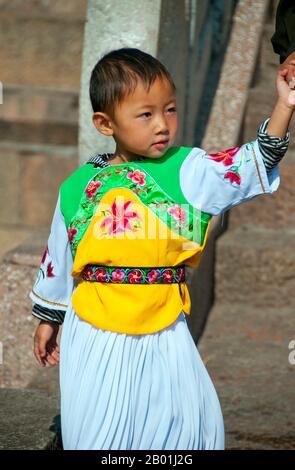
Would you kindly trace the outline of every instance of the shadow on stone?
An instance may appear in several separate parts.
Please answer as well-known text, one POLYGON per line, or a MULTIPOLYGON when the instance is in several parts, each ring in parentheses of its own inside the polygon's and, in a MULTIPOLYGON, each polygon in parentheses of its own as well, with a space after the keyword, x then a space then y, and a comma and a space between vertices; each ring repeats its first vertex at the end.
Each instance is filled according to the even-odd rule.
POLYGON ((53 419, 53 423, 50 427, 49 430, 53 432, 54 432, 54 436, 50 441, 45 447, 44 450, 63 450, 62 436, 61 433, 61 419, 60 415, 56 415, 53 419))

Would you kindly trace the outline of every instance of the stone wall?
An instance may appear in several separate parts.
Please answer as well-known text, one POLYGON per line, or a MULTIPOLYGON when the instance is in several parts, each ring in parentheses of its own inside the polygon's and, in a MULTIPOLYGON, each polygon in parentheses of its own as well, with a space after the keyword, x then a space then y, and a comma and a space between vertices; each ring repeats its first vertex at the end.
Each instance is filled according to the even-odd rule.
POLYGON ((75 90, 79 89, 80 81, 81 58, 83 43, 83 37, 87 0, 72 0, 68 2, 62 2, 58 0, 43 1, 37 0, 2 0, 0 11, 0 38, 2 46, 0 51, 1 79, 4 85, 9 84, 32 87, 33 86, 55 89, 75 90))
POLYGON ((0 240, 5 239, 6 251, 13 246, 6 238, 14 239, 21 232, 24 237, 30 233, 31 229, 49 225, 56 200, 59 184, 77 167, 78 114, 81 59, 86 8, 87 0, 75 0, 70 2, 29 0, 25 2, 18 0, 3 1, 0 6, 0 36, 2 47, 0 51, 1 77, 3 88, 3 102, 0 106, 0 194, 2 202, 0 209, 0 240))

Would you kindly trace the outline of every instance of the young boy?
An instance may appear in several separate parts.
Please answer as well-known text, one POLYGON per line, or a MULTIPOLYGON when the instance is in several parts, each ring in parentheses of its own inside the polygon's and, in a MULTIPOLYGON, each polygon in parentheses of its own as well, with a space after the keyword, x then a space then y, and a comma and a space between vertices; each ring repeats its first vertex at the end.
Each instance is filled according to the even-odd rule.
POLYGON ((34 353, 41 366, 58 364, 59 360, 59 347, 56 341, 59 325, 63 322, 60 371, 62 432, 65 449, 221 449, 225 447, 222 414, 216 392, 186 325, 185 316, 190 313, 190 301, 185 279, 185 265, 197 267, 203 251, 211 217, 261 194, 271 193, 278 188, 279 180, 277 164, 286 151, 289 139, 288 127, 295 107, 295 92, 290 90, 285 79, 286 71, 279 72, 276 81, 278 96, 271 118, 260 125, 257 140, 236 148, 210 155, 200 148, 173 147, 177 131, 176 90, 170 74, 158 60, 139 50, 125 48, 108 53, 96 65, 91 75, 90 94, 93 110, 93 121, 98 131, 114 138, 117 146, 113 155, 96 155, 67 179, 61 187, 47 246, 42 259, 39 275, 30 296, 34 303, 33 314, 41 320, 34 337, 34 353), (74 277, 80 282, 74 286, 74 277))

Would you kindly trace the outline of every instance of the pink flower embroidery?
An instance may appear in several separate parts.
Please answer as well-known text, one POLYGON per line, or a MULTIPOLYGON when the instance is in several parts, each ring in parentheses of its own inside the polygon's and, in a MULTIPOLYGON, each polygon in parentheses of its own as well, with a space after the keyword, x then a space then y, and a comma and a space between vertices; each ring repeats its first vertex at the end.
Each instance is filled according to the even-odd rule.
POLYGON ((240 175, 236 172, 232 171, 229 171, 225 174, 224 179, 229 179, 229 180, 231 184, 235 183, 239 185, 240 185, 241 181, 240 175))
POLYGON ((124 271, 120 270, 121 269, 117 269, 113 272, 112 273, 112 278, 114 282, 121 282, 123 280, 124 276, 125 276, 124 271))
POLYGON ((95 273, 95 277, 97 280, 98 281, 103 282, 105 281, 107 277, 107 273, 105 269, 102 268, 98 269, 95 273))
POLYGON ((44 263, 46 259, 47 254, 49 254, 48 247, 48 246, 47 244, 44 252, 42 256, 41 263, 41 264, 45 264, 44 263))
POLYGON ((183 268, 179 268, 177 271, 178 281, 181 281, 183 274, 183 268))
POLYGON ((139 184, 140 186, 144 186, 146 184, 145 177, 145 173, 144 173, 139 170, 135 170, 134 172, 129 172, 126 177, 132 180, 132 182, 139 184))
POLYGON ((178 205, 174 205, 168 209, 168 213, 172 215, 174 219, 182 222, 183 224, 186 220, 186 211, 183 209, 178 205))
POLYGON ((70 244, 72 245, 74 240, 74 238, 78 231, 76 228, 69 228, 68 231, 68 235, 70 244))
POLYGON ((55 274, 53 272, 53 267, 52 262, 49 262, 47 266, 47 277, 51 278, 55 277, 55 274))
POLYGON ((233 158, 237 153, 240 149, 242 147, 238 147, 229 149, 213 154, 207 154, 206 158, 213 160, 218 163, 222 162, 225 166, 229 166, 233 164, 233 158))
POLYGON ((91 279, 92 277, 92 271, 90 267, 87 267, 86 272, 87 279, 91 279))
POLYGON ((173 280, 173 271, 169 269, 167 269, 163 274, 163 279, 164 283, 171 283, 173 280))
POLYGON ((93 197, 101 186, 102 185, 101 181, 91 181, 88 185, 86 190, 87 198, 90 199, 93 197))
POLYGON ((128 274, 128 278, 131 283, 140 283, 142 279, 142 273, 138 270, 133 270, 132 272, 128 274))
POLYGON ((107 228, 107 234, 123 233, 126 231, 133 231, 134 228, 130 222, 134 219, 135 220, 140 220, 140 217, 137 212, 131 211, 127 211, 130 205, 134 201, 128 201, 122 204, 118 204, 115 199, 111 207, 111 211, 112 215, 105 217, 100 226, 101 230, 107 228))
POLYGON ((157 281, 159 277, 159 273, 155 270, 153 270, 148 273, 148 278, 150 283, 157 282, 157 281))

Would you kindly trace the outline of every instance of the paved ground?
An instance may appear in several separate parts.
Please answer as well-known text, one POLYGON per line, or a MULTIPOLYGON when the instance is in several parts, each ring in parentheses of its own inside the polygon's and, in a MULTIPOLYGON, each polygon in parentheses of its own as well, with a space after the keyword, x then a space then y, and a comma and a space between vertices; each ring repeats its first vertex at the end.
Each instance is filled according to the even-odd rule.
POLYGON ((0 449, 19 450, 43 450, 54 438, 58 423, 58 417, 59 411, 58 398, 44 391, 33 389, 0 389, 0 413, 1 417, 0 424, 0 449))
POLYGON ((244 303, 222 304, 217 302, 212 311, 205 333, 200 342, 198 348, 214 384, 220 400, 224 416, 226 439, 226 448, 233 449, 295 449, 295 430, 294 426, 295 406, 294 394, 295 384, 295 365, 290 364, 289 357, 290 351, 288 347, 294 327, 294 310, 286 306, 280 309, 249 306, 244 303))

